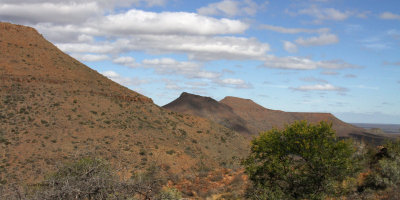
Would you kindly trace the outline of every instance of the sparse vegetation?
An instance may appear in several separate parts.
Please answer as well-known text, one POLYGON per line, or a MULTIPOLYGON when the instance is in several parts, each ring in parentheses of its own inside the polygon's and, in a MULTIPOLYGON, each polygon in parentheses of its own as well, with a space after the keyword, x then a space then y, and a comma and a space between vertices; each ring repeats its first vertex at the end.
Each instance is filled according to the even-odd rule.
MULTIPOLYGON (((247 179, 238 166, 239 161, 248 153, 247 140, 235 132, 217 124, 204 119, 165 110, 152 103, 150 99, 110 81, 104 77, 58 50, 55 46, 51 45, 35 32, 14 31, 11 24, 7 30, 1 28, 0 59, 6 61, 1 64, 0 117, 0 199, 146 199, 175 199, 183 197, 197 198, 218 197, 228 199, 243 199, 243 189, 247 179), (27 40, 33 45, 26 45, 27 40), (58 161, 66 164, 58 165, 58 161), (27 51, 34 48, 34 52, 27 51), (157 166, 154 162, 160 162, 157 166)), ((290 184, 297 186, 301 183, 311 183, 284 194, 304 198, 315 198, 309 193, 320 179, 315 175, 329 172, 330 176, 322 178, 324 185, 314 191, 342 195, 353 195, 359 197, 364 194, 392 194, 398 192, 398 158, 390 154, 399 150, 390 145, 386 147, 390 156, 373 161, 378 152, 373 152, 367 155, 362 154, 365 158, 361 178, 340 181, 349 174, 340 172, 337 178, 331 176, 334 170, 316 161, 311 166, 318 169, 313 175, 307 167, 295 169, 303 163, 307 163, 304 158, 314 162, 313 155, 300 157, 294 153, 307 153, 298 151, 283 158, 283 164, 275 160, 273 164, 279 167, 293 167, 293 172, 285 171, 291 177, 284 177, 287 185, 293 179, 302 175, 307 175, 305 179, 290 184), (351 189, 342 192, 340 183, 347 184, 351 189)), ((327 150, 347 148, 348 143, 332 139, 328 134, 329 142, 333 140, 335 145, 322 148, 327 150)), ((336 165, 331 159, 346 155, 346 150, 331 157, 319 157, 336 165)), ((280 148, 294 144, 282 139, 280 148)), ((253 190, 260 193, 266 190, 253 190)), ((340 162, 337 167, 343 166, 340 162)))
POLYGON ((380 150, 370 149, 369 156, 366 157, 366 161, 367 167, 364 171, 361 181, 360 185, 358 187, 359 196, 370 196, 376 193, 386 193, 390 198, 388 199, 396 199, 400 198, 400 140, 395 141, 389 141, 385 144, 378 149, 380 150))
POLYGON ((175 150, 170 150, 166 151, 167 154, 172 155, 176 153, 175 150))
POLYGON ((144 173, 135 173, 129 180, 121 180, 117 173, 106 161, 95 158, 83 158, 75 162, 65 164, 59 167, 56 172, 50 174, 43 182, 25 187, 21 187, 9 185, 9 187, 5 187, 0 184, 0 197, 11 199, 36 199, 40 200, 65 199, 128 199, 132 198, 137 199, 159 199, 174 200, 182 198, 180 192, 173 188, 168 188, 162 189, 162 186, 166 183, 164 178, 160 176, 159 172, 155 166, 148 168, 144 173))

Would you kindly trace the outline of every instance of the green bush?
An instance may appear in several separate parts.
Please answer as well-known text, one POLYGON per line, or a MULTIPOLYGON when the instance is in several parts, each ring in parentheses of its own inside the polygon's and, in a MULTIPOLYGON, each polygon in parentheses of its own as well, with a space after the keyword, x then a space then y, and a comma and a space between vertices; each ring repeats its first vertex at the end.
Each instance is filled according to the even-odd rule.
POLYGON ((182 199, 182 194, 177 189, 173 188, 163 188, 165 189, 161 190, 157 197, 157 199, 162 200, 177 200, 182 199))
POLYGON ((305 121, 300 122, 296 122, 282 130, 275 129, 261 134, 251 142, 251 152, 248 158, 242 162, 252 184, 247 191, 247 196, 252 199, 323 199, 328 196, 337 196, 342 194, 341 183, 355 172, 355 163, 356 159, 353 159, 354 149, 351 141, 337 139, 330 125, 324 122, 314 125, 309 124, 305 121))

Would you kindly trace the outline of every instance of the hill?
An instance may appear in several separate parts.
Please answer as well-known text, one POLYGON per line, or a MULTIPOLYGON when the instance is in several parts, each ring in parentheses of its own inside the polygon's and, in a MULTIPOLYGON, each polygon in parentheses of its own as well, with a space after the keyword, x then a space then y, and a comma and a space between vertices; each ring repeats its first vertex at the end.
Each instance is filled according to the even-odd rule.
POLYGON ((151 99, 122 86, 112 81, 69 56, 47 41, 33 28, 5 23, 0 23, 0 161, 0 183, 22 181, 27 183, 40 181, 59 164, 86 156, 99 157, 113 164, 124 178, 150 166, 155 165, 179 177, 190 176, 206 163, 210 170, 228 166, 234 157, 241 157, 247 154, 248 145, 240 134, 203 118, 175 113, 155 105, 151 99))
POLYGON ((180 97, 168 104, 163 106, 165 108, 176 112, 188 114, 198 116, 209 119, 236 131, 242 133, 250 134, 250 132, 247 128, 246 122, 234 112, 230 106, 222 104, 215 100, 209 97, 205 97, 184 92, 180 96, 180 97))
POLYGON ((348 137, 352 133, 361 133, 365 131, 361 128, 356 127, 350 124, 348 124, 338 119, 330 113, 315 113, 293 112, 286 112, 278 110, 273 110, 265 108, 256 103, 251 100, 234 97, 226 97, 219 102, 221 103, 230 106, 234 112, 248 122, 249 122, 252 128, 256 132, 272 129, 274 127, 279 128, 283 128, 285 124, 289 124, 295 121, 306 120, 312 123, 316 123, 320 121, 326 121, 332 123, 333 128, 337 131, 337 136, 342 137, 348 137))
POLYGON ((376 143, 382 142, 386 138, 383 136, 369 133, 364 129, 351 125, 340 120, 330 113, 313 113, 291 112, 286 112, 278 110, 273 110, 265 108, 251 100, 234 97, 226 97, 218 102, 208 97, 204 97, 183 93, 179 98, 163 107, 172 110, 172 111, 195 115, 202 117, 208 118, 221 124, 227 127, 243 133, 244 132, 239 130, 246 130, 246 133, 254 135, 260 133, 258 132, 269 130, 273 128, 283 128, 286 124, 290 124, 295 121, 306 120, 312 123, 317 123, 320 121, 325 121, 331 123, 333 128, 336 132, 338 137, 351 137, 359 139, 362 139, 376 143), (241 127, 237 130, 237 122, 240 122, 241 127), (229 117, 233 117, 234 120, 230 120, 229 117), (228 123, 235 122, 232 124, 228 123))

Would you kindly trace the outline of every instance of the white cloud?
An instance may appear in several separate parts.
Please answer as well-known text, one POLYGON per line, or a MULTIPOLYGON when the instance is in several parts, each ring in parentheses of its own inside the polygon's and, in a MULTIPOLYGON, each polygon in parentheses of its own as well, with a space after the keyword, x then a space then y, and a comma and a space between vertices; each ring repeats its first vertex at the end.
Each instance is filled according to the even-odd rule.
POLYGON ((328 84, 322 84, 310 85, 300 86, 295 88, 291 88, 294 90, 303 91, 344 91, 347 89, 340 87, 334 86, 330 84, 326 83, 328 84))
POLYGON ((215 79, 221 76, 221 74, 216 72, 206 71, 202 69, 201 70, 202 66, 197 63, 184 61, 179 61, 169 58, 163 58, 159 59, 145 59, 142 61, 142 65, 149 68, 153 68, 157 73, 162 74, 179 74, 189 78, 211 79, 215 79))
POLYGON ((77 2, 66 3, 62 2, 58 3, 40 2, 42 3, 30 3, 14 4, 10 3, 0 4, 0 18, 3 20, 12 20, 13 22, 24 23, 29 23, 33 24, 38 23, 44 23, 48 22, 53 23, 79 23, 86 20, 87 18, 95 16, 101 14, 102 10, 95 1, 91 2, 87 2, 75 3, 77 2))
POLYGON ((334 44, 339 42, 339 40, 337 36, 333 34, 323 34, 316 37, 305 38, 301 37, 296 40, 296 43, 303 46, 318 46, 334 44))
POLYGON ((252 38, 229 36, 216 36, 214 35, 239 34, 247 30, 248 25, 238 20, 220 19, 204 16, 195 13, 181 12, 150 12, 133 9, 116 13, 111 10, 119 6, 150 4, 161 4, 167 1, 131 0, 126 1, 118 0, 109 1, 103 0, 96 1, 92 0, 64 0, 55 0, 50 3, 45 0, 33 0, 29 2, 18 0, 3 0, 7 5, 11 5, 25 13, 0 12, 0 20, 4 19, 4 15, 10 14, 14 23, 21 18, 28 20, 42 34, 62 50, 74 55, 81 54, 111 54, 116 55, 133 51, 140 51, 155 54, 167 54, 171 53, 186 54, 190 59, 203 60, 219 60, 223 59, 234 60, 257 59, 262 58, 270 49, 269 45, 252 38), (48 4, 55 8, 50 14, 45 10, 41 12, 41 6, 48 4), (32 14, 42 17, 37 19, 26 10, 33 10, 32 14), (63 6, 67 8, 64 14, 57 9, 63 10, 63 6), (77 6, 72 10, 72 4, 77 6), (103 16, 106 12, 111 14, 103 16))
POLYGON ((162 53, 187 53, 190 59, 205 60, 220 60, 224 59, 231 60, 260 59, 265 56, 270 49, 269 45, 265 43, 260 43, 256 38, 230 37, 217 37, 195 36, 163 35, 136 35, 138 36, 133 36, 128 39, 120 39, 111 43, 112 42, 106 42, 94 44, 66 43, 57 44, 58 47, 64 51, 71 53, 81 53, 85 52, 96 53, 118 53, 127 52, 135 50, 159 54, 162 53))
POLYGON ((146 3, 148 7, 158 6, 162 6, 166 4, 167 0, 146 0, 146 3))
POLYGON ((384 61, 383 63, 384 65, 395 66, 400 66, 400 61, 396 62, 392 62, 384 61))
POLYGON ((68 24, 66 25, 62 24, 58 25, 58 24, 45 23, 35 24, 34 26, 39 32, 45 36, 45 38, 49 40, 54 43, 66 43, 64 42, 73 43, 79 43, 77 42, 84 43, 90 43, 94 41, 94 38, 91 29, 82 25, 78 25, 68 24))
POLYGON ((184 90, 184 87, 179 86, 176 81, 172 81, 170 80, 164 79, 165 84, 165 88, 169 90, 175 90, 180 91, 184 90))
POLYGON ((263 59, 264 61, 264 65, 265 67, 274 68, 286 69, 305 70, 310 70, 320 68, 333 69, 356 68, 360 68, 362 67, 356 65, 350 64, 340 60, 318 61, 314 61, 308 58, 300 57, 288 56, 290 57, 277 57, 272 55, 268 55, 263 59))
POLYGON ((355 34, 359 32, 364 30, 364 27, 362 25, 356 24, 348 24, 344 30, 346 33, 351 34, 355 34))
POLYGON ((243 33, 248 27, 248 25, 238 20, 222 19, 218 19, 199 15, 195 13, 181 12, 163 12, 159 13, 143 11, 141 10, 132 9, 126 12, 118 14, 112 14, 89 23, 87 26, 92 27, 98 31, 96 34, 117 35, 146 34, 171 34, 178 35, 182 34, 187 35, 205 35, 228 34, 232 34, 243 33))
POLYGON ((225 79, 221 80, 221 83, 235 85, 240 85, 245 83, 246 82, 240 79, 236 79, 228 78, 229 79, 225 79))
POLYGON ((377 90, 379 90, 379 87, 373 86, 358 85, 352 85, 354 86, 350 86, 352 87, 360 89, 377 90))
POLYGON ((105 43, 92 44, 86 43, 60 43, 55 45, 63 51, 71 53, 97 53, 101 54, 112 53, 116 51, 117 50, 115 44, 105 43))
POLYGON ((384 49, 389 49, 391 48, 391 44, 387 42, 386 43, 382 37, 383 36, 375 36, 367 38, 360 40, 360 41, 363 47, 364 47, 371 50, 377 51, 386 50, 384 49))
POLYGON ((136 7, 145 5, 145 6, 149 7, 156 6, 164 6, 168 0, 0 0, 3 2, 1 3, 12 4, 20 5, 31 4, 36 4, 52 2, 53 3, 58 4, 62 3, 67 4, 78 4, 83 3, 81 4, 96 2, 101 8, 106 9, 113 9, 119 7, 127 7, 132 6, 132 5, 136 7))
POLYGON ((122 85, 127 86, 136 86, 150 82, 147 80, 136 78, 124 77, 117 73, 118 72, 112 71, 104 71, 106 72, 102 72, 102 74, 113 81, 114 81, 122 85))
POLYGON ((381 19, 392 20, 400 20, 400 16, 399 14, 395 14, 390 12, 385 12, 381 14, 380 17, 381 19))
POLYGON ((161 50, 179 52, 185 52, 189 54, 189 58, 193 59, 204 60, 219 60, 223 59, 232 60, 259 59, 266 55, 266 54, 270 49, 269 45, 265 43, 260 43, 257 39, 253 38, 233 37, 192 37, 188 36, 184 37, 169 36, 161 37, 157 37, 149 36, 147 39, 155 40, 161 42, 165 42, 162 45, 157 42, 159 46, 157 49, 161 50))
POLYGON ((297 45, 289 41, 283 41, 283 47, 287 52, 292 53, 296 53, 298 50, 297 45))
POLYGON ((108 55, 100 54, 72 54, 71 56, 75 58, 80 61, 84 61, 91 62, 101 61, 109 59, 109 56, 108 55))
POLYGON ((399 40, 400 38, 400 31, 395 29, 390 29, 392 30, 388 30, 387 33, 388 35, 395 39, 399 40))
POLYGON ((318 67, 316 62, 313 61, 307 58, 295 57, 278 57, 270 55, 265 58, 264 66, 272 68, 291 69, 302 70, 306 70, 315 69, 318 67))
POLYGON ((307 33, 317 33, 321 34, 323 33, 327 33, 331 30, 328 28, 311 29, 301 28, 287 28, 279 26, 276 26, 264 24, 265 25, 261 25, 260 28, 269 30, 281 33, 290 34, 307 33))
POLYGON ((368 43, 370 44, 365 44, 363 45, 365 48, 378 51, 388 49, 390 48, 387 44, 383 43, 368 43))
POLYGON ((94 38, 95 37, 84 34, 82 34, 78 36, 78 42, 90 43, 94 42, 94 38))
POLYGON ((329 60, 327 61, 321 61, 317 62, 318 64, 321 68, 330 69, 339 69, 356 68, 362 68, 362 66, 352 64, 345 62, 341 60, 329 60))
POLYGON ((327 82, 326 80, 313 77, 307 77, 299 79, 305 82, 316 82, 323 83, 327 83, 327 82))
POLYGON ((356 17, 363 19, 365 19, 369 17, 367 16, 371 14, 371 11, 362 11, 364 12, 360 12, 356 14, 356 17))
MULTIPOLYGON (((161 58, 159 59, 146 59, 141 62, 142 66, 154 69, 157 73, 162 74, 167 74, 174 75, 179 74, 191 79, 206 79, 220 86, 227 87, 231 87, 239 89, 243 89, 252 88, 251 84, 248 83, 241 79, 229 78, 221 79, 222 74, 217 72, 213 72, 204 70, 200 64, 192 62, 182 61, 178 61, 174 59, 170 58, 161 58)), ((174 83, 166 82, 166 89, 174 89, 178 90, 183 88, 174 83)), ((195 86, 198 87, 199 85, 195 86)))
POLYGON ((353 14, 353 12, 347 11, 343 12, 335 9, 333 8, 321 8, 317 6, 313 5, 308 8, 304 9, 298 11, 298 14, 301 14, 308 15, 315 18, 314 23, 321 23, 321 22, 326 20, 341 21, 345 20, 353 14))
POLYGON ((113 78, 117 78, 121 76, 116 72, 114 71, 106 71, 101 73, 103 74, 103 75, 111 79, 113 78))
POLYGON ((248 83, 241 79, 231 78, 228 78, 224 79, 216 81, 216 83, 222 86, 231 87, 233 87, 239 89, 245 89, 252 88, 252 85, 248 83))
POLYGON ((335 71, 328 70, 326 71, 321 72, 321 74, 325 75, 334 76, 338 75, 339 73, 335 71))
POLYGON ((121 65, 127 66, 130 67, 135 67, 139 66, 136 62, 135 58, 128 56, 122 56, 124 57, 119 57, 114 59, 113 62, 114 63, 121 65))
POLYGON ((264 3, 260 4, 258 4, 251 0, 238 1, 232 0, 225 0, 216 3, 212 3, 204 7, 197 9, 197 13, 204 15, 214 15, 227 16, 231 17, 240 15, 243 16, 247 15, 254 16, 260 8, 262 8, 266 6, 268 2, 264 0, 264 3))
POLYGON ((357 76, 353 74, 347 74, 343 77, 348 78, 357 78, 357 76))

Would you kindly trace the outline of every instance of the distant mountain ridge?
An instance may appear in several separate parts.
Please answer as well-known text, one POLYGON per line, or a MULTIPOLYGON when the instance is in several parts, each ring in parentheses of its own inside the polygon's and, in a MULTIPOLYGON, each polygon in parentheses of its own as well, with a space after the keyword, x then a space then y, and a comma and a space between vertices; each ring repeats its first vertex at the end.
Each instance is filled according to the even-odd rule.
POLYGON ((183 93, 180 97, 163 107, 173 111, 196 115, 201 117, 208 118, 236 131, 243 133, 241 130, 246 130, 246 133, 253 135, 260 133, 258 132, 269 130, 273 128, 282 128, 287 124, 293 123, 295 121, 306 120, 311 123, 317 123, 321 121, 325 121, 332 124, 333 129, 335 129, 338 137, 354 137, 354 138, 380 141, 384 139, 382 136, 370 134, 370 133, 363 129, 344 122, 340 120, 330 113, 313 113, 291 112, 286 112, 278 110, 273 110, 265 108, 251 100, 235 97, 228 96, 218 102, 209 97, 204 97, 187 93, 183 93), (236 122, 240 122, 241 128, 240 130, 235 129, 236 122), (217 113, 220 111, 222 113, 229 113, 229 115, 217 113), (226 124, 224 123, 235 122, 235 124, 226 124), (229 117, 233 117, 234 120, 230 120, 229 117), (221 109, 213 109, 216 107, 221 109))

